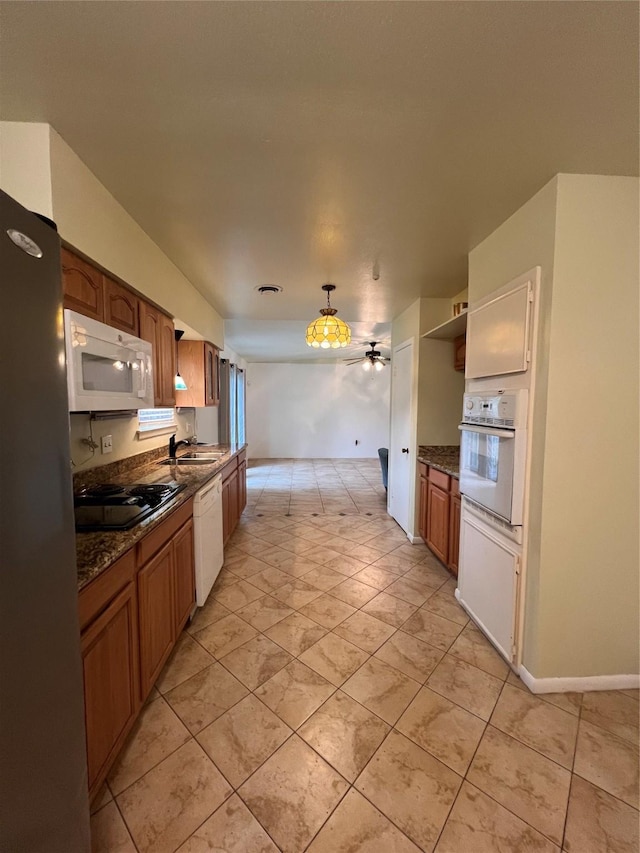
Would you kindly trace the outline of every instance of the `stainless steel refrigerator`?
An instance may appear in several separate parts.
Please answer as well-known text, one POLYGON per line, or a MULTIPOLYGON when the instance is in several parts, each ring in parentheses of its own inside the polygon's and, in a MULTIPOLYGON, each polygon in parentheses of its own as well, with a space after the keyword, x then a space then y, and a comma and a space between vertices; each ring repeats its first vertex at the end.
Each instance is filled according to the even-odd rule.
POLYGON ((15 853, 88 853, 90 847, 82 675, 77 605, 77 587, 60 270, 60 243, 56 230, 0 191, 0 284, 3 310, 0 351, 2 407, 0 437, 0 850, 15 853))

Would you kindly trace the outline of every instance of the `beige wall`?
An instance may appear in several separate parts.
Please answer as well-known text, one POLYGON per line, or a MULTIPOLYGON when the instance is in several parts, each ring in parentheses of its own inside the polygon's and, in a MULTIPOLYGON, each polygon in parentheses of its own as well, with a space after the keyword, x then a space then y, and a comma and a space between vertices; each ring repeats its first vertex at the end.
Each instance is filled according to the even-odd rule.
POLYGON ((53 214, 50 161, 50 125, 43 123, 0 122, 0 187, 21 204, 28 209, 52 218, 53 214))
POLYGON ((535 678, 623 674, 638 672, 638 422, 637 418, 638 380, 638 185, 635 179, 558 175, 469 255, 469 300, 471 304, 535 266, 541 266, 540 313, 536 349, 526 561, 527 580, 523 664, 535 678), (604 404, 603 414, 594 414, 596 406, 604 404))

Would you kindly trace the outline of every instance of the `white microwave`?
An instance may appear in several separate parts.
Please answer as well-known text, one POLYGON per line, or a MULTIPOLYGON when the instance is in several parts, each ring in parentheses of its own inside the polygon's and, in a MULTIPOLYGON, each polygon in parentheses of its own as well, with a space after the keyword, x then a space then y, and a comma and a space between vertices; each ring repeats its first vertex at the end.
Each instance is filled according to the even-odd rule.
POLYGON ((65 308, 64 316, 69 412, 125 410, 154 407, 152 355, 152 345, 134 336, 65 308))

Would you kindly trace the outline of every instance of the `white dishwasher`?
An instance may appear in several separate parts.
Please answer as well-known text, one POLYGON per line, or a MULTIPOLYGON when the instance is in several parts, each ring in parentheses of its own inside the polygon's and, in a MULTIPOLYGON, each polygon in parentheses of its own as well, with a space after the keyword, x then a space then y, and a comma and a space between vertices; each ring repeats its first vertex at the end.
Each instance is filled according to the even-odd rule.
POLYGON ((199 491, 194 498, 194 529, 196 602, 199 607, 204 605, 223 564, 223 525, 222 502, 222 477, 217 476, 199 491))

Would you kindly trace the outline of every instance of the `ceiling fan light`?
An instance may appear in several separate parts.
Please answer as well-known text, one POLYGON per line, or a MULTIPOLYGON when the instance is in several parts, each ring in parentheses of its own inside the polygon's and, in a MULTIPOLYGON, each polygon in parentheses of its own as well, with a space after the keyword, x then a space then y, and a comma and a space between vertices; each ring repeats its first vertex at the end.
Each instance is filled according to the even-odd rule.
POLYGON ((375 369, 378 371, 382 370, 384 366, 384 362, 380 361, 381 360, 376 360, 375 363, 375 369))
POLYGON ((372 370, 371 369, 371 362, 367 359, 363 362, 362 366, 363 370, 368 371, 372 370))

